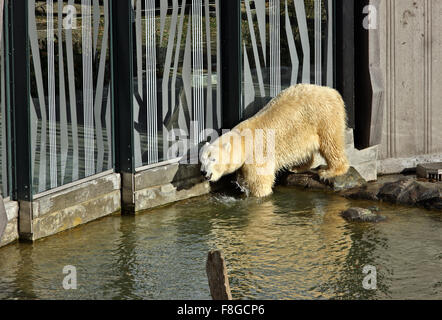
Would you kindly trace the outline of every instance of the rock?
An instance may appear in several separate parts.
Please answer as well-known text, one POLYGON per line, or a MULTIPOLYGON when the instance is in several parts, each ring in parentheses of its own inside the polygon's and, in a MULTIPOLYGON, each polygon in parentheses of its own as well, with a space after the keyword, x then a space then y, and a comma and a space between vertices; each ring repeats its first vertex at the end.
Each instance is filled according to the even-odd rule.
POLYGON ((406 187, 399 195, 396 202, 400 204, 411 205, 419 204, 419 203, 423 204, 428 201, 439 198, 439 191, 435 188, 430 188, 425 186, 420 183, 415 181, 406 187))
POLYGON ((333 178, 328 180, 327 183, 334 191, 341 191, 350 189, 359 188, 365 186, 367 183, 365 179, 361 176, 355 168, 351 167, 350 168, 346 174, 338 177, 333 178))
POLYGON ((354 207, 342 212, 341 211, 341 216, 346 220, 350 222, 370 222, 375 223, 380 222, 386 220, 386 217, 375 213, 368 209, 358 208, 354 207))
POLYGON ((381 200, 402 205, 421 206, 429 209, 438 210, 442 210, 442 194, 440 185, 416 181, 408 178, 404 178, 394 182, 389 182, 383 185, 377 196, 381 200))
POLYGON ((411 179, 405 178, 394 182, 390 182, 383 185, 379 191, 377 195, 377 197, 381 200, 389 202, 396 203, 398 198, 403 191, 413 182, 411 179))
POLYGON ((318 175, 312 171, 308 173, 298 174, 288 174, 286 177, 282 179, 281 184, 285 186, 306 188, 311 189, 325 190, 328 189, 328 186, 321 182, 318 175))
POLYGON ((330 179, 326 181, 322 181, 316 171, 311 171, 306 173, 300 174, 289 174, 281 180, 281 184, 287 186, 293 186, 311 189, 325 190, 331 188, 335 191, 342 191, 356 188, 361 187, 366 185, 367 183, 355 169, 352 166, 346 174, 335 178, 330 179))
POLYGON ((293 186, 306 188, 308 185, 310 179, 312 179, 312 175, 310 174, 289 174, 281 180, 281 184, 285 186, 293 186))
POLYGON ((357 188, 342 192, 342 194, 341 195, 347 198, 357 200, 364 200, 377 201, 379 200, 377 196, 377 195, 379 191, 380 187, 379 185, 375 183, 376 184, 371 184, 358 188, 357 188))
POLYGON ((375 206, 374 206, 367 208, 367 209, 373 212, 380 212, 381 211, 379 207, 375 206))
POLYGON ((435 210, 442 211, 442 197, 438 197, 440 198, 434 199, 429 200, 424 203, 420 204, 422 205, 427 209, 431 210, 435 210))

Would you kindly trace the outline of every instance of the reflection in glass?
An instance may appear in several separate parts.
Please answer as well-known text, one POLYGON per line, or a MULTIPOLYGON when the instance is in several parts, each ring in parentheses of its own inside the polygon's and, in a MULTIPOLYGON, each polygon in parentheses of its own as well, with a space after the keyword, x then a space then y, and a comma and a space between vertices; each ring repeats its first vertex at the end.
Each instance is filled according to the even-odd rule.
POLYGON ((173 0, 165 1, 143 0, 132 0, 134 23, 134 111, 135 133, 135 162, 137 167, 153 164, 182 157, 191 146, 203 141, 203 130, 208 128, 218 130, 221 125, 219 84, 220 64, 218 26, 218 0, 173 0))
POLYGON ((248 118, 258 111, 282 90, 297 83, 311 83, 333 87, 333 0, 241 0, 242 15, 243 85, 243 118, 248 118))
POLYGON ((30 0, 28 13, 31 60, 31 143, 33 186, 33 193, 39 193, 105 171, 112 168, 110 65, 109 50, 109 0, 98 0, 40 1, 30 0))

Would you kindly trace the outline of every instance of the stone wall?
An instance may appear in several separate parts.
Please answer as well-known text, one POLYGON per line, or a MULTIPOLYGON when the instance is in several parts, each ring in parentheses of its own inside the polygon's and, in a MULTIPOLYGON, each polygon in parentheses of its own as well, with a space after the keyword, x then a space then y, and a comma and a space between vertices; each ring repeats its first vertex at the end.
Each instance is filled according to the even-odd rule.
POLYGON ((133 213, 181 200, 206 194, 210 192, 210 183, 201 176, 199 165, 184 165, 177 163, 165 165, 150 169, 134 174, 123 174, 123 208, 126 213, 133 213))
POLYGON ((437 160, 442 158, 442 92, 441 88, 442 78, 442 24, 442 1, 426 0, 370 0, 370 4, 374 5, 377 9, 377 29, 370 31, 369 41, 370 53, 370 66, 372 70, 378 67, 383 81, 384 93, 382 97, 384 111, 379 113, 382 123, 380 154, 381 164, 379 168, 381 173, 392 173, 388 171, 399 171, 418 161, 437 160), (391 159, 399 159, 392 163, 391 159), (387 165, 383 166, 384 161, 387 165))
POLYGON ((77 226, 120 211, 121 209, 121 189, 120 175, 113 173, 105 176, 97 178, 91 181, 86 181, 62 191, 51 193, 33 200, 32 202, 20 202, 20 213, 19 226, 20 238, 33 241, 42 238, 73 228, 77 226))
POLYGON ((7 217, 8 222, 4 233, 2 238, 0 242, 0 247, 4 246, 15 241, 19 239, 18 230, 18 212, 19 208, 17 202, 8 200, 5 200, 4 204, 5 206, 7 217))

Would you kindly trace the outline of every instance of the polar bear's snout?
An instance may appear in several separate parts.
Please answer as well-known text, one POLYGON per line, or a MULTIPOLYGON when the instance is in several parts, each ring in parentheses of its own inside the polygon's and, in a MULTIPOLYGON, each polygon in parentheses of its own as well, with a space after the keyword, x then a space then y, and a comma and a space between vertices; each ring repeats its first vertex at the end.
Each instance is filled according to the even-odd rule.
POLYGON ((212 173, 207 172, 206 170, 202 168, 201 171, 202 175, 206 178, 205 179, 210 181, 210 180, 212 177, 212 173))
POLYGON ((202 174, 205 176, 206 180, 210 181, 213 175, 211 172, 210 174, 205 172, 202 174))

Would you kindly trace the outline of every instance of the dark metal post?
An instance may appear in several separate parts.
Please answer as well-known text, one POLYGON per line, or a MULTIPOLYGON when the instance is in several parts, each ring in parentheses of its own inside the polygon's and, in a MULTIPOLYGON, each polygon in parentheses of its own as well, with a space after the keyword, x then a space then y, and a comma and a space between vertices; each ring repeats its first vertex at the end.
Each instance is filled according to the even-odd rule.
POLYGON ((336 87, 343 97, 347 109, 348 121, 348 127, 355 128, 355 30, 354 0, 336 0, 336 54, 336 87))
POLYGON ((31 127, 30 118, 30 89, 29 62, 30 56, 29 52, 28 29, 28 1, 8 1, 8 8, 10 20, 9 28, 9 40, 11 49, 9 53, 10 69, 11 124, 12 134, 11 138, 12 152, 13 157, 11 163, 12 171, 13 189, 12 196, 15 200, 31 202, 32 200, 31 154, 30 150, 31 146, 30 131, 31 127))
POLYGON ((123 213, 133 213, 134 203, 134 175, 135 171, 134 150, 134 132, 133 109, 133 48, 132 27, 133 17, 131 1, 111 0, 112 34, 111 40, 112 46, 112 73, 114 113, 114 132, 115 166, 116 172, 120 172, 122 179, 122 201, 123 213))
POLYGON ((132 68, 133 64, 132 33, 132 14, 131 1, 112 0, 112 50, 113 72, 114 114, 115 157, 116 167, 117 172, 134 173, 135 169, 134 160, 134 127, 132 102, 133 98, 133 72, 132 68))
POLYGON ((221 29, 220 27, 221 47, 221 62, 222 66, 221 79, 222 109, 223 129, 230 129, 240 122, 242 117, 241 98, 241 80, 242 76, 241 65, 241 11, 240 0, 222 0, 220 2, 221 29))
POLYGON ((355 87, 355 103, 356 107, 355 112, 355 146, 361 149, 370 147, 370 134, 372 119, 372 113, 373 91, 370 73, 369 50, 369 30, 365 29, 363 25, 363 21, 365 16, 363 13, 363 8, 369 4, 369 0, 360 0, 355 3, 355 18, 358 23, 355 24, 355 56, 358 63, 355 67, 355 83, 358 83, 355 87))

